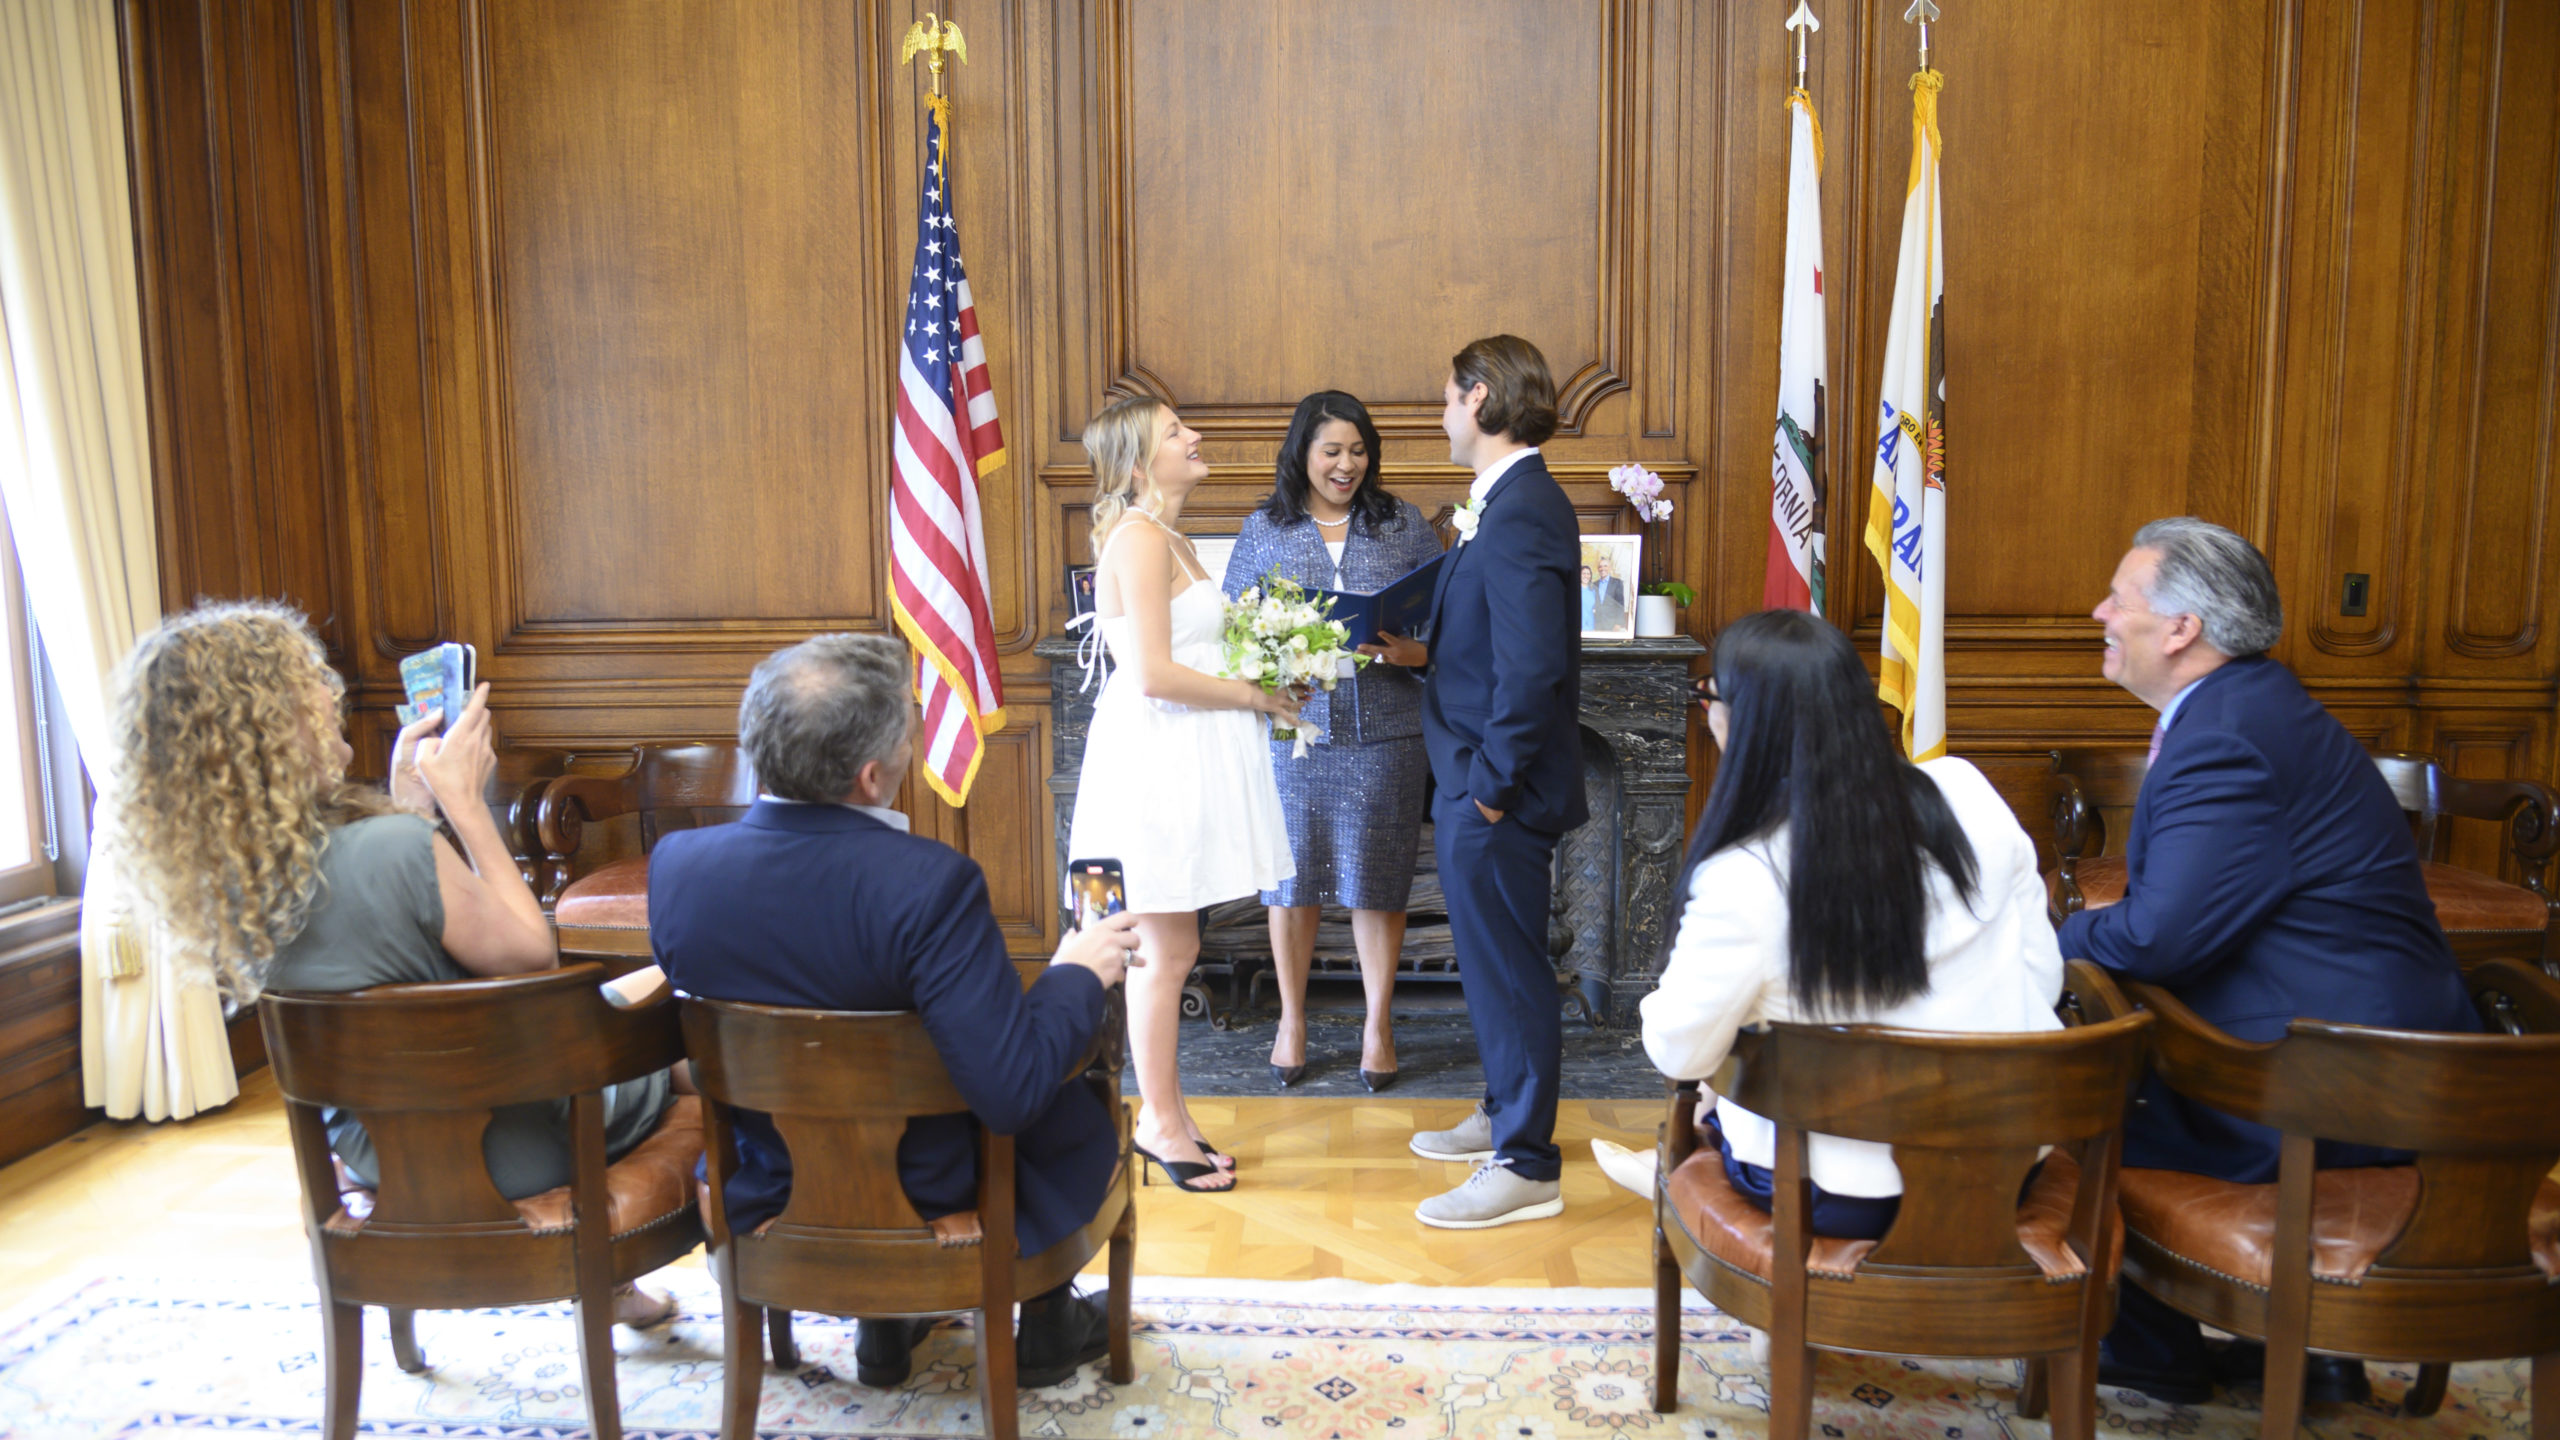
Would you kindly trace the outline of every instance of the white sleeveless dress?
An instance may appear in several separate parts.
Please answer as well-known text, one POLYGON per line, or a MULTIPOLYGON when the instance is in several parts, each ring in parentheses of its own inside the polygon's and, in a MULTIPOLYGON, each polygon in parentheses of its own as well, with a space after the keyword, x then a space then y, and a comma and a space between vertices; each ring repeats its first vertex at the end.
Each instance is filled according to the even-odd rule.
MULTIPOLYGON (((1273 889, 1295 875, 1262 713, 1248 710, 1201 709, 1147 698, 1128 662, 1136 643, 1133 620, 1125 615, 1093 622, 1114 663, 1094 705, 1070 830, 1069 859, 1119 859, 1130 910, 1141 913, 1183 912, 1273 889)), ((1171 659, 1209 675, 1221 674, 1224 601, 1217 585, 1197 576, 1170 601, 1171 659)), ((1125 523, 1148 523, 1134 514, 1125 523)))

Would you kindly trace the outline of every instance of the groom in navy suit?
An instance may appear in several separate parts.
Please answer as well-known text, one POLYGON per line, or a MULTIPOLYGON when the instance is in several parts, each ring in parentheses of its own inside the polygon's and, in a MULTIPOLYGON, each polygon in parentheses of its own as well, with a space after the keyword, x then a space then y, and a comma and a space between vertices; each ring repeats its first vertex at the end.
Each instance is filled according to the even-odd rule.
POLYGON ((1440 572, 1435 594, 1422 726, 1435 789, 1433 810, 1438 866, 1486 1082, 1482 1105, 1455 1129, 1416 1134, 1410 1148, 1428 1158, 1483 1161, 1465 1184, 1418 1206, 1417 1219, 1439 1228, 1483 1228, 1560 1214, 1560 1152, 1553 1140, 1561 1054, 1558 984, 1547 941, 1553 857, 1560 836, 1588 820, 1579 732, 1579 528, 1572 507, 1535 449, 1557 426, 1555 387, 1542 354, 1525 340, 1506 335, 1474 341, 1456 355, 1443 393, 1452 460, 1475 471, 1468 504, 1458 515, 1458 543, 1440 572))

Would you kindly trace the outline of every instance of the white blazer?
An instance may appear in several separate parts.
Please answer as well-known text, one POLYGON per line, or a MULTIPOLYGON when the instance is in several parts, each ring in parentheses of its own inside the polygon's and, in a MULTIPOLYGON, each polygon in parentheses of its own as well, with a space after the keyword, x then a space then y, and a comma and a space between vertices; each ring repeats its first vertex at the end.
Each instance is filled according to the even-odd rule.
MULTIPOLYGON (((1930 916, 1925 934, 1930 988, 1896 1006, 1841 1014, 1808 1014, 1788 992, 1787 830, 1707 857, 1694 871, 1679 935, 1657 989, 1640 1002, 1645 1048, 1659 1070, 1678 1079, 1705 1079, 1727 1058, 1739 1028, 1764 1021, 1874 1024, 1930 1031, 2031 1032, 2061 1029, 2053 1008, 2061 992, 2063 966, 2032 844, 2007 805, 1976 768, 1949 756, 1919 767, 1938 785, 1977 858, 1977 892, 1970 906, 1958 898, 1951 881, 1932 864, 1927 871, 1930 916)), ((1903 1183, 1886 1144, 1815 1134, 1808 1141, 1809 1166, 1814 1183, 1834 1194, 1870 1197, 1899 1195, 1903 1183)), ((1775 1127, 1770 1121, 1719 1097, 1716 1114, 1735 1159, 1774 1169, 1775 1127)))

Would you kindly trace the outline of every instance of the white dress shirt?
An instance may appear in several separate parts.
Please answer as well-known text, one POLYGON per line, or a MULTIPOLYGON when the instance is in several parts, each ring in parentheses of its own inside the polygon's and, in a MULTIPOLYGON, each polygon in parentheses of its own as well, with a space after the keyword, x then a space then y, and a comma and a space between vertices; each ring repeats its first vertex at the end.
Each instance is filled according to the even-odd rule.
POLYGON ((1495 461, 1475 477, 1470 486, 1470 501, 1482 501, 1500 478, 1518 463, 1540 453, 1538 447, 1530 446, 1513 452, 1495 461))
MULTIPOLYGON (((1940 787, 1977 860, 1977 893, 1969 907, 1933 863, 1927 872, 1929 989, 1894 1006, 1848 1014, 1808 1015, 1790 993, 1786 831, 1711 855, 1694 870, 1678 938, 1657 989, 1641 1001, 1644 1044, 1657 1069, 1677 1079, 1706 1079, 1727 1058, 1739 1028, 1764 1021, 1874 1024, 1930 1031, 2035 1032, 2062 1028, 2053 1008, 2062 990, 2063 964, 2031 841, 1991 784, 1967 761, 1946 756, 1919 767, 1940 787)), ((1834 1194, 1873 1197, 1901 1194, 1901 1178, 1886 1144, 1815 1134, 1807 1146, 1813 1183, 1834 1194)), ((1735 1159, 1774 1169, 1775 1125, 1721 1097, 1716 1114, 1735 1159)))
POLYGON ((908 815, 890 808, 837 802, 809 802, 791 799, 760 791, 756 798, 760 802, 788 805, 799 805, 817 803, 830 803, 862 813, 901 833, 912 833, 908 815))

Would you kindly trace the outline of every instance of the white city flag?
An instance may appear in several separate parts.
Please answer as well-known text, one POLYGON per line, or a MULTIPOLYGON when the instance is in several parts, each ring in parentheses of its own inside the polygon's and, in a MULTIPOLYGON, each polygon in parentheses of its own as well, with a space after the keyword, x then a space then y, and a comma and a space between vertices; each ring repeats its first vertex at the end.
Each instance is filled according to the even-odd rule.
POLYGON ((1789 95, 1792 137, 1782 298, 1780 376, 1772 460, 1772 520, 1764 580, 1764 607, 1821 611, 1823 604, 1822 545, 1818 509, 1822 492, 1818 469, 1827 359, 1820 190, 1821 134, 1812 101, 1803 89, 1789 95))
POLYGON ((1915 73, 1912 160, 1883 369, 1876 460, 1865 538, 1887 581, 1879 693, 1902 712, 1905 751, 1916 762, 1945 754, 1945 678, 1943 652, 1945 565, 1943 274, 1939 177, 1941 145, 1935 108, 1942 77, 1934 69, 1915 73))

